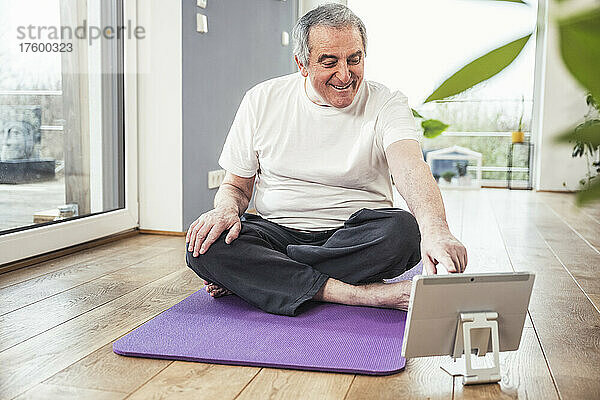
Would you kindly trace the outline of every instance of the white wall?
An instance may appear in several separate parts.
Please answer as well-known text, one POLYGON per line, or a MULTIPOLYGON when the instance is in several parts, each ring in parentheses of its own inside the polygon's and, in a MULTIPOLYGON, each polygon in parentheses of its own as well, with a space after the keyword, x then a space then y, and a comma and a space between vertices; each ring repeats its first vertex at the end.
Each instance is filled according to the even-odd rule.
POLYGON ((303 15, 307 12, 321 4, 326 3, 338 3, 342 4, 347 5, 347 0, 300 0, 299 3, 299 16, 303 15))
POLYGON ((139 178, 139 208, 140 229, 183 232, 182 221, 182 101, 181 1, 149 0, 138 0, 138 25, 145 28, 146 37, 138 41, 138 74, 139 178))
MULTIPOLYGON (((556 144, 553 139, 570 127, 583 122, 583 117, 587 110, 585 99, 586 92, 574 79, 565 67, 560 54, 559 45, 559 31, 551 15, 556 12, 556 4, 553 0, 548 3, 548 11, 550 15, 550 20, 547 26, 545 45, 538 40, 538 56, 535 63, 540 66, 536 84, 538 88, 535 99, 538 118, 536 130, 534 126, 534 133, 537 137, 536 144, 536 190, 561 191, 576 190, 580 179, 584 177, 586 170, 584 158, 571 158, 572 144, 556 144)), ((545 6, 546 0, 540 0, 540 7, 545 6)))

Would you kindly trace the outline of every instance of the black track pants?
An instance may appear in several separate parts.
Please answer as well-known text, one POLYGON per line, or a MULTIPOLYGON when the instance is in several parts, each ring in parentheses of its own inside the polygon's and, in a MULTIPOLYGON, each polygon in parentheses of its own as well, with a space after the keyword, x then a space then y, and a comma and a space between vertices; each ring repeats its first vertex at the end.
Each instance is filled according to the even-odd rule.
POLYGON ((211 246, 205 254, 195 257, 187 250, 186 263, 200 277, 227 289, 251 304, 269 313, 293 316, 301 312, 300 306, 312 299, 329 277, 354 285, 370 283, 397 276, 417 264, 420 259, 420 234, 416 220, 409 212, 395 208, 363 209, 352 214, 341 228, 308 233, 291 229, 251 214, 245 214, 241 217, 242 227, 239 237, 229 245, 225 243, 226 231, 211 246))

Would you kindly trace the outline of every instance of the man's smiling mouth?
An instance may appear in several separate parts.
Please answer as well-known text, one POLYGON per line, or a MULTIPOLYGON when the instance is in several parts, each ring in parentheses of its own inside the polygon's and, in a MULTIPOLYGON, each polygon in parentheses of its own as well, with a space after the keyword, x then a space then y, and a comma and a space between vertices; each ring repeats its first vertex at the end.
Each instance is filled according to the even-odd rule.
POLYGON ((338 90, 345 90, 351 87, 354 81, 355 80, 351 80, 347 85, 343 86, 339 86, 331 84, 330 85, 334 88, 338 90))

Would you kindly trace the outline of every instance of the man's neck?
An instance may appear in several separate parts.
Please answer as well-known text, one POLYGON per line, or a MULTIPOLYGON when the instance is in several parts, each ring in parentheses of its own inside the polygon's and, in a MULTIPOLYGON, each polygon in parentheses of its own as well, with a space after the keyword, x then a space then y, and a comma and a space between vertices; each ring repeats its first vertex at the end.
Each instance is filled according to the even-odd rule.
POLYGON ((308 98, 314 103, 320 106, 329 107, 331 107, 316 91, 312 85, 312 84, 308 78, 305 78, 304 87, 305 85, 305 92, 308 98))

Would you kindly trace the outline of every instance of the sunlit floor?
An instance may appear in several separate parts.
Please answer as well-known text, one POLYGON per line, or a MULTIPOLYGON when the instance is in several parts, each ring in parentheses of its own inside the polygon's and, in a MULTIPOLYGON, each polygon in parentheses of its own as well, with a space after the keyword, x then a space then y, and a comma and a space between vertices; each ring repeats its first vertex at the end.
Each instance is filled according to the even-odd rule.
POLYGON ((119 399, 126 398, 255 399, 259 398, 296 399, 504 398, 563 399, 600 399, 600 206, 575 209, 572 195, 485 189, 478 191, 445 191, 444 195, 451 229, 467 246, 469 253, 469 271, 533 271, 537 275, 520 349, 501 354, 502 383, 466 387, 439 368, 445 357, 409 359, 404 372, 384 377, 220 365, 123 357, 113 354, 111 346, 113 341, 201 288, 201 281, 186 267, 182 250, 184 237, 140 235, 19 270, 0 275, 0 398, 86 398, 119 399))
POLYGON ((0 231, 15 228, 32 225, 34 214, 43 211, 51 209, 55 209, 65 204, 65 193, 64 176, 55 180, 42 182, 22 184, 0 184, 0 231))

